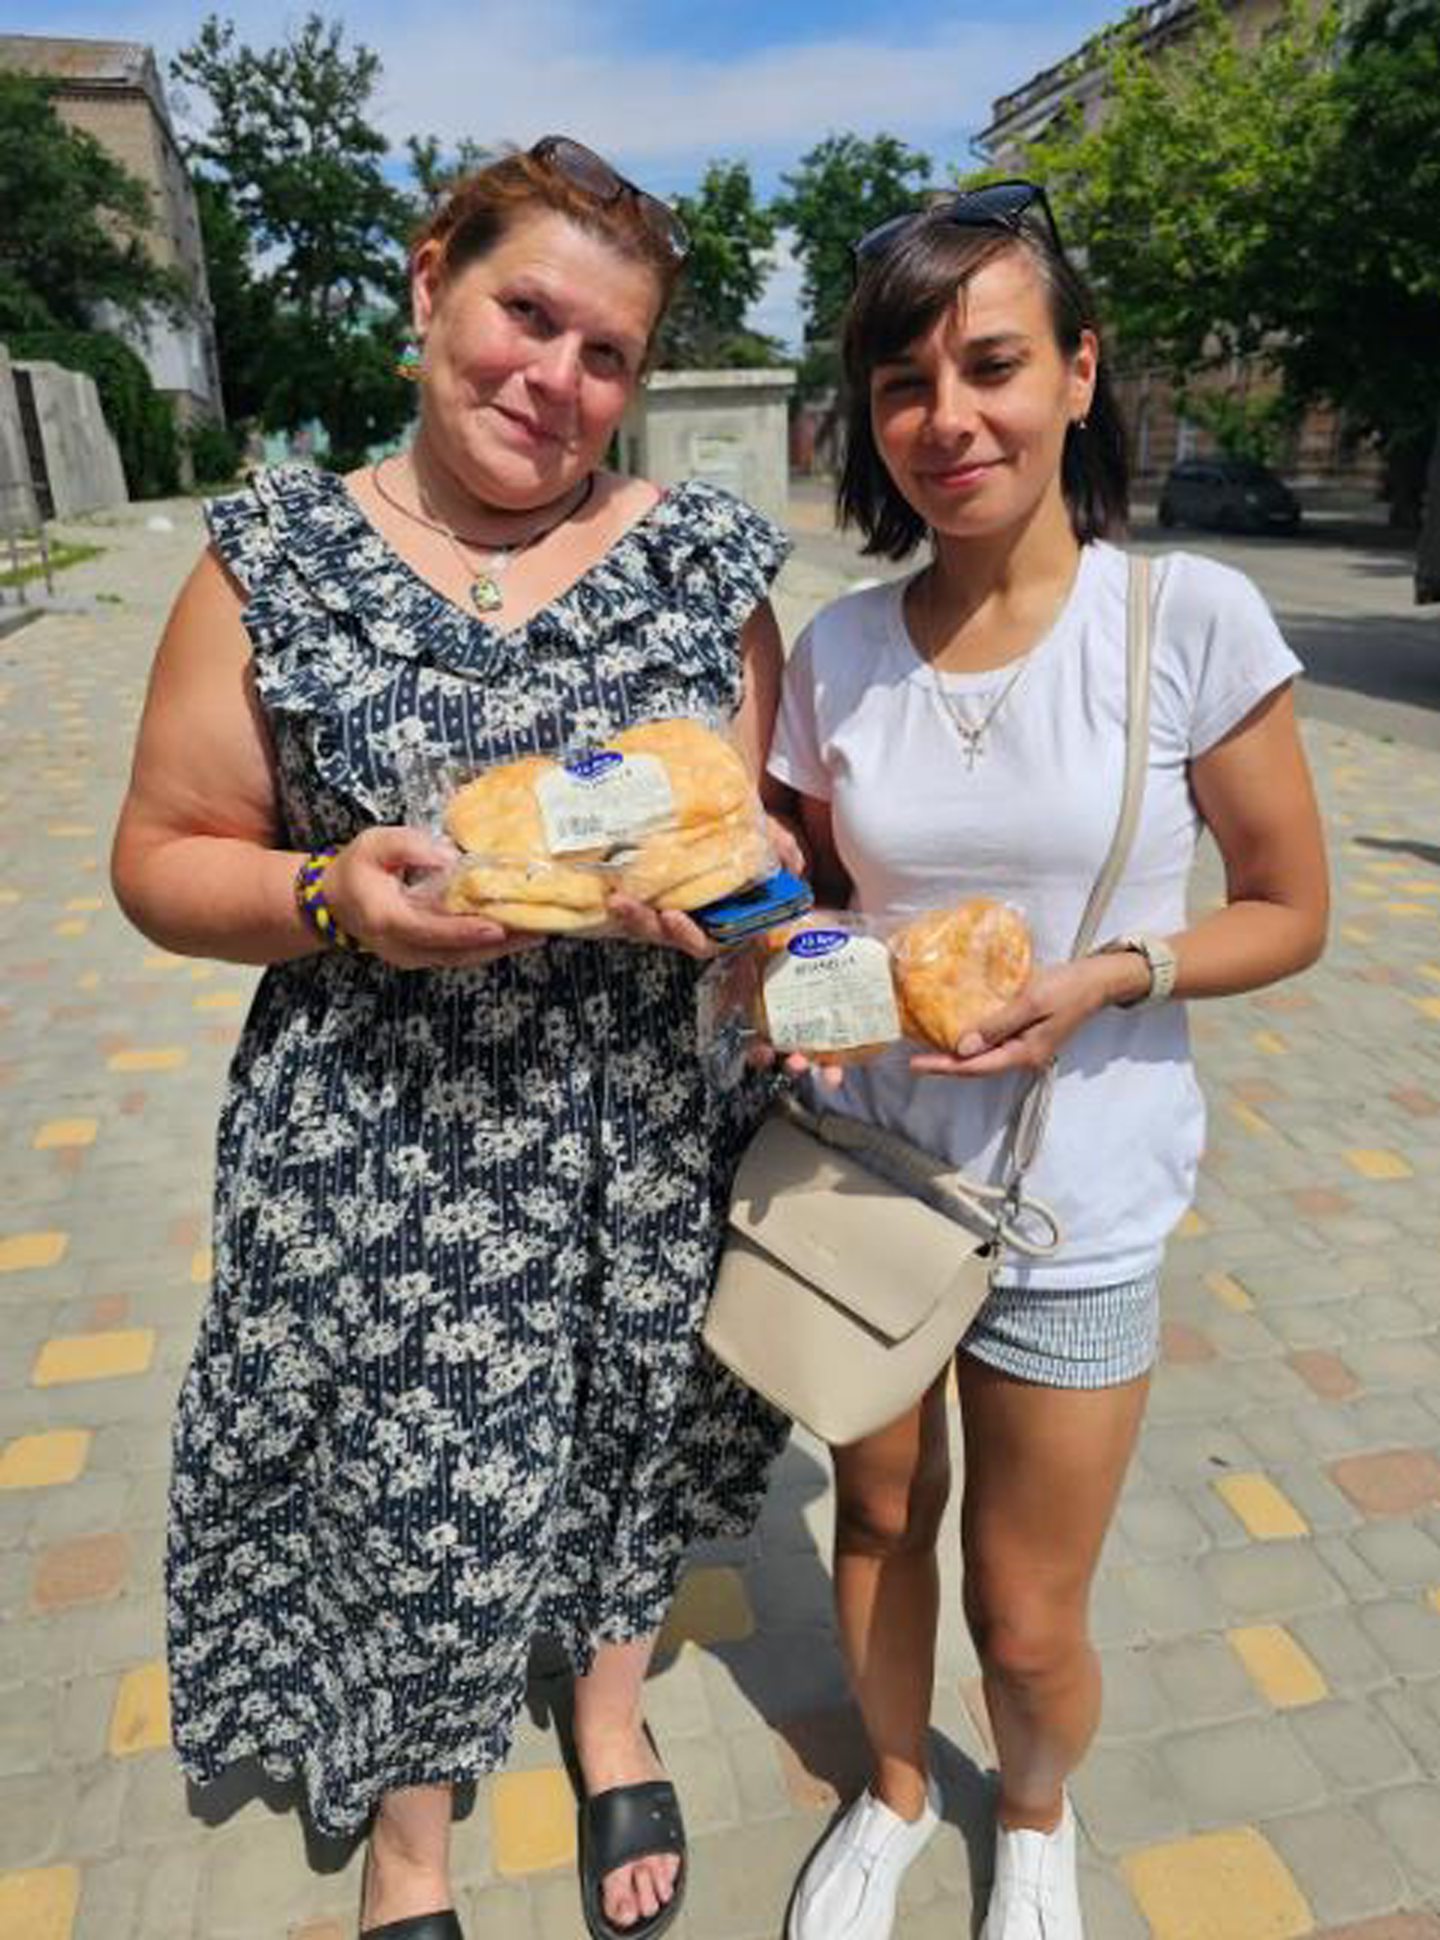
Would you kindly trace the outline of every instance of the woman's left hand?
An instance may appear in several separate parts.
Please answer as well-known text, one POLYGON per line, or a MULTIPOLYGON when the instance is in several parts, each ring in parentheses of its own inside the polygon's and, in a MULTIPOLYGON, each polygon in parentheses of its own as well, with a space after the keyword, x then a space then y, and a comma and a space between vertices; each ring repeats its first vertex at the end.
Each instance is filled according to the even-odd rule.
POLYGON ((1064 1045, 1086 1021, 1115 997, 1119 987, 1116 957, 1095 956, 1038 970, 1013 1002, 996 1011, 959 1042, 954 1055, 928 1051, 911 1058, 911 1068, 917 1072, 960 1077, 985 1077, 1016 1070, 1039 1070, 1053 1062, 1064 1045))
POLYGON ((612 893, 607 902, 608 912, 630 940, 677 950, 696 959, 708 959, 718 954, 717 946, 691 917, 683 912, 657 909, 630 897, 612 893))

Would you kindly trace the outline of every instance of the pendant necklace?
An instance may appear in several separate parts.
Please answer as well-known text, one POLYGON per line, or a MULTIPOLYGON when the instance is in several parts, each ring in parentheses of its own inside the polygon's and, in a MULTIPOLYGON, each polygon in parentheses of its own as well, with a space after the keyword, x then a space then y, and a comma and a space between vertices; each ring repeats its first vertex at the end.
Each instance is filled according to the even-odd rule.
POLYGON ((425 515, 413 511, 386 488, 380 475, 380 462, 371 467, 371 480, 379 497, 403 516, 443 537, 467 576, 469 599, 480 615, 492 614, 504 604, 502 580, 515 560, 580 512, 594 492, 595 473, 588 474, 578 495, 562 514, 522 541, 497 546, 483 540, 462 537, 431 512, 417 478, 415 482, 425 515), (485 554, 479 568, 467 557, 465 547, 485 554))
MULTIPOLYGON (((973 772, 976 763, 985 753, 985 738, 991 726, 1035 658, 1033 648, 1023 656, 998 696, 977 723, 971 721, 945 686, 942 676, 930 655, 926 654, 924 664, 929 675, 932 692, 954 727, 966 758, 967 770, 973 772)), ((934 633, 930 580, 926 578, 924 608, 930 632, 934 633)))

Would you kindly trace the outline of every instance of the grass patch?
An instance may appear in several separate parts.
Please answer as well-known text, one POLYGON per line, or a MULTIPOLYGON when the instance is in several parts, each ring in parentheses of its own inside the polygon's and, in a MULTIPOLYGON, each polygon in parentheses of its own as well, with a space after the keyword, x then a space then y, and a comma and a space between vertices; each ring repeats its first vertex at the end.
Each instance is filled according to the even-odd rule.
MULTIPOLYGON (((49 554, 50 571, 54 573, 103 555, 105 548, 97 546, 62 542, 51 548, 49 554)), ((37 559, 18 568, 8 568, 0 572, 0 586, 12 588, 44 578, 45 566, 37 559)))

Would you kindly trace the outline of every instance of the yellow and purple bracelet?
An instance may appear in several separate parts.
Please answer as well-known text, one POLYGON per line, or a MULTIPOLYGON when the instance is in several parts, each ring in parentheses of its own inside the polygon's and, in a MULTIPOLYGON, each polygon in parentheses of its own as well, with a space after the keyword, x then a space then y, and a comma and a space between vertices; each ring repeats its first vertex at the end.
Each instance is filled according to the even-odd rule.
POLYGON ((347 951, 358 951, 361 946, 339 923, 329 906, 324 887, 326 871, 338 853, 338 847, 330 846, 309 853, 301 865, 295 877, 295 897, 301 916, 327 945, 347 951))

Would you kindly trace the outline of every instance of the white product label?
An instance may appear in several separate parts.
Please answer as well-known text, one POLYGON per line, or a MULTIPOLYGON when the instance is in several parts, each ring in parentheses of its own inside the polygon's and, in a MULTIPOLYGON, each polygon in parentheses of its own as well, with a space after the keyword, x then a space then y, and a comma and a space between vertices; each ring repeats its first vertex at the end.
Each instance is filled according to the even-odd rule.
POLYGON ((540 780, 536 790, 547 846, 552 856, 627 845, 673 823, 674 798, 663 763, 652 755, 625 756, 616 751, 603 751, 574 760, 540 780))
POLYGON ((901 1034, 888 950, 878 939, 853 935, 843 930, 818 928, 797 933, 766 967, 764 977, 764 1003, 771 1041, 777 1050, 837 1051, 893 1041, 901 1034))

